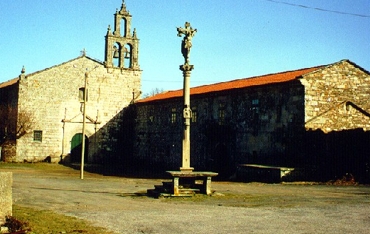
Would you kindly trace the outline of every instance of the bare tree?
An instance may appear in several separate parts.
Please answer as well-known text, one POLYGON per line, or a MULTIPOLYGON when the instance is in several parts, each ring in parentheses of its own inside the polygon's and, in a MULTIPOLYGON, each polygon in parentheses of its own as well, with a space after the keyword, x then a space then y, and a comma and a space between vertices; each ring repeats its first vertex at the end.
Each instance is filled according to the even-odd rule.
POLYGON ((30 112, 23 110, 19 110, 15 107, 10 105, 0 105, 0 143, 9 140, 14 140, 18 139, 32 130, 33 126, 33 116, 30 112))
POLYGON ((143 98, 147 98, 153 96, 157 94, 165 92, 164 91, 164 89, 162 88, 155 88, 153 89, 149 92, 144 94, 143 97, 143 98))

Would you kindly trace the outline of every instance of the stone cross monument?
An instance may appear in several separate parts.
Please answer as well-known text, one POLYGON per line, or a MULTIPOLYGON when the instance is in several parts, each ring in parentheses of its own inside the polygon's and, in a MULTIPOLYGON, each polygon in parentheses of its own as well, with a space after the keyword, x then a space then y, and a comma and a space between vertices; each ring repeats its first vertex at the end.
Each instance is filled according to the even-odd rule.
POLYGON ((184 102, 183 116, 184 122, 184 131, 182 143, 182 167, 179 168, 183 172, 192 172, 194 168, 190 167, 190 124, 192 116, 192 112, 190 106, 190 75, 192 70, 194 66, 190 64, 190 59, 189 61, 191 46, 192 48, 192 39, 197 31, 191 27, 189 22, 185 22, 185 28, 177 27, 178 36, 180 37, 184 35, 181 46, 181 51, 183 55, 185 60, 184 64, 180 66, 180 70, 183 72, 184 80, 183 94, 184 102))
POLYGON ((190 52, 192 45, 192 39, 197 31, 191 27, 189 22, 185 22, 185 28, 177 27, 178 36, 181 37, 184 35, 181 46, 181 51, 184 57, 185 61, 183 65, 180 65, 180 69, 183 73, 184 81, 183 95, 184 101, 183 115, 184 125, 184 130, 182 144, 182 166, 180 167, 180 171, 167 171, 173 178, 172 184, 168 184, 161 186, 157 186, 153 191, 148 189, 148 193, 152 193, 156 196, 191 196, 197 192, 200 192, 209 195, 213 193, 211 189, 211 177, 218 175, 218 173, 212 172, 192 171, 195 169, 190 166, 190 126, 192 115, 190 104, 190 75, 194 66, 189 63, 190 52), (173 188, 166 188, 163 186, 173 186, 173 188), (200 179, 202 179, 202 183, 196 182, 200 179), (168 195, 168 190, 173 192, 168 195))

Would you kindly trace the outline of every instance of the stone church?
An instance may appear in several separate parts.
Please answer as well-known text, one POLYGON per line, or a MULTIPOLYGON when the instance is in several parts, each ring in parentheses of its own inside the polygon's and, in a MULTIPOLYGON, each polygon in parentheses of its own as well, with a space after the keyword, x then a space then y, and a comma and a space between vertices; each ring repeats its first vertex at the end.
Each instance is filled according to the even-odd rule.
MULTIPOLYGON (((216 171, 221 177, 228 178, 240 169, 240 165, 253 164, 299 168, 308 170, 309 179, 317 179, 321 180, 339 178, 349 172, 358 180, 369 181, 370 161, 370 105, 368 101, 370 97, 370 73, 349 60, 343 60, 332 64, 242 79, 191 88, 191 106, 192 112, 191 135, 191 165, 195 170, 216 171)), ((128 121, 135 123, 135 127, 130 130, 122 133, 131 136, 132 154, 132 161, 143 167, 165 170, 178 170, 181 165, 181 158, 183 94, 182 90, 166 92, 140 100, 126 109, 127 117, 123 122, 128 121)))
POLYGON ((25 161, 29 162, 70 160, 78 162, 81 158, 81 141, 84 136, 86 140, 85 160, 90 161, 94 158, 98 158, 99 152, 102 147, 100 143, 106 135, 104 131, 110 125, 114 125, 114 119, 122 109, 140 97, 141 91, 141 72, 139 62, 139 41, 135 29, 131 30, 131 16, 123 2, 121 7, 114 15, 114 29, 109 26, 105 38, 105 58, 104 62, 91 58, 84 53, 78 57, 57 65, 29 74, 24 67, 18 77, 0 84, 0 113, 1 117, 0 130, 1 156, 3 161, 20 162, 25 161), (81 132, 83 122, 85 122, 85 137, 81 132), (86 103, 84 99, 86 91, 86 103), (83 112, 85 108, 85 116, 83 112))

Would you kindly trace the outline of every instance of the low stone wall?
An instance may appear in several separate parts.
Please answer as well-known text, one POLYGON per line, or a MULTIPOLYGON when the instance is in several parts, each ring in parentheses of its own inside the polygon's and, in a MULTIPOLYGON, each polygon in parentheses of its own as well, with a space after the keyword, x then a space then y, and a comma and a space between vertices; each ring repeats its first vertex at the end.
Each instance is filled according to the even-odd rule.
POLYGON ((12 172, 0 172, 0 225, 1 225, 5 223, 5 217, 7 216, 11 216, 12 214, 12 172))

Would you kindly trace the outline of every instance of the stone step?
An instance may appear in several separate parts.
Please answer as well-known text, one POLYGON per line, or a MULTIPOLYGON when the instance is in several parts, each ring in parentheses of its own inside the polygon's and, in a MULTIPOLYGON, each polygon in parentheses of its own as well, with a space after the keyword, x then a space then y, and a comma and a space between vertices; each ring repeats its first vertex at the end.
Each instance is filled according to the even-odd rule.
POLYGON ((164 187, 168 187, 173 188, 173 182, 172 181, 168 182, 169 181, 163 181, 162 184, 164 187))
POLYGON ((147 195, 150 197, 158 198, 160 195, 161 194, 158 190, 154 189, 147 189, 147 195))
POLYGON ((184 189, 179 189, 179 193, 182 194, 192 194, 199 193, 200 191, 199 189, 191 188, 182 188, 184 189))
POLYGON ((154 187, 157 191, 164 192, 171 192, 173 191, 173 187, 166 187, 162 185, 154 185, 154 187))

